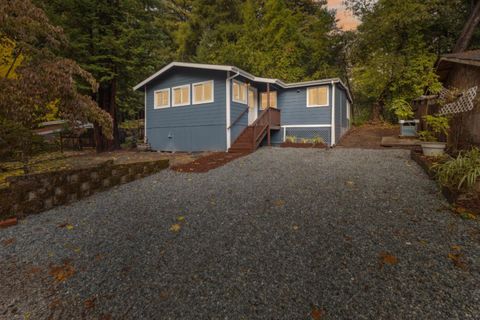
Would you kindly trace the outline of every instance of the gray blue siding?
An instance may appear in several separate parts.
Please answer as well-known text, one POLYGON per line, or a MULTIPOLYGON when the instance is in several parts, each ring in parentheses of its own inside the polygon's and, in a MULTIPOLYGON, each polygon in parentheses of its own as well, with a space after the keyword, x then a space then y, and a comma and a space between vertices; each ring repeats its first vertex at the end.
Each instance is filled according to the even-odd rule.
MULTIPOLYGON (((323 107, 307 108, 307 87, 288 89, 278 91, 278 107, 281 112, 281 120, 282 126, 287 125, 327 125, 331 124, 332 110, 332 86, 328 84, 329 90, 329 106, 323 107)), ((289 129, 289 135, 294 135, 299 138, 313 138, 319 134, 329 145, 331 138, 330 127, 324 127, 322 128, 301 128, 289 129)), ((282 130, 272 132, 272 143, 277 144, 283 142, 284 132, 284 127, 282 130)))
MULTIPOLYGON (((175 151, 226 151, 226 72, 207 70, 183 68, 177 67, 164 74, 147 85, 147 100, 146 111, 148 141, 154 150, 175 151), (214 80, 214 103, 173 107, 162 109, 154 109, 154 91, 209 80, 214 80)), ((192 96, 190 100, 192 104, 192 96)), ((192 94, 192 87, 190 93, 192 94)))

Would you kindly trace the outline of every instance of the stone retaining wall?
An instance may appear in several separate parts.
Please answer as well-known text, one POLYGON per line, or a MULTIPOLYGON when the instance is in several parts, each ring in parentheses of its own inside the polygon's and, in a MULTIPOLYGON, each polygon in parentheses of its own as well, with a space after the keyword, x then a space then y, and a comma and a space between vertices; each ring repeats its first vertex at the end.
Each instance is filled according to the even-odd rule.
POLYGON ((162 160, 124 164, 114 164, 111 160, 94 167, 36 174, 6 178, 9 183, 9 188, 0 189, 0 220, 11 217, 21 218, 27 215, 41 212, 57 206, 67 204, 89 196, 97 192, 106 190, 114 186, 136 180, 168 168, 170 160, 162 160))

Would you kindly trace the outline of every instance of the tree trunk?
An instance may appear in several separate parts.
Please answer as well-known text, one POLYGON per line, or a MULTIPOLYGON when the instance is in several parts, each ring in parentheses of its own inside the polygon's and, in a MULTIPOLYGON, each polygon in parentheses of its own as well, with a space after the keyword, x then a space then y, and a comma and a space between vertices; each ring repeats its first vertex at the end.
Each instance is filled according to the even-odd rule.
POLYGON ((116 93, 116 79, 112 79, 109 83, 100 85, 98 93, 98 99, 99 107, 104 110, 108 112, 112 118, 113 132, 113 139, 109 140, 104 136, 102 132, 102 128, 95 124, 95 137, 96 151, 101 152, 109 150, 115 150, 120 148, 119 137, 118 125, 117 118, 117 109, 115 101, 116 93))
POLYGON ((381 121, 382 116, 383 112, 383 106, 380 101, 378 101, 374 103, 372 110, 371 120, 375 122, 381 121))
POLYGON ((480 1, 476 1, 471 14, 465 25, 459 38, 453 50, 453 54, 454 53, 462 52, 467 50, 478 25, 479 25, 480 21, 480 1))

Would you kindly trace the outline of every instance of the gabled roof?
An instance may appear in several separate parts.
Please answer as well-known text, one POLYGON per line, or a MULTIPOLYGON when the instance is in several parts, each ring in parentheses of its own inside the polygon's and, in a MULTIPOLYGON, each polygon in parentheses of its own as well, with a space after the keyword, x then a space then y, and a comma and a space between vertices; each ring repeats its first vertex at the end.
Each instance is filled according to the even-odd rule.
POLYGON ((224 71, 240 75, 252 81, 263 83, 275 84, 282 88, 293 88, 334 83, 339 83, 345 90, 350 101, 352 101, 350 93, 348 89, 339 78, 334 78, 301 82, 291 83, 286 83, 278 79, 257 77, 239 68, 232 66, 222 65, 204 64, 180 62, 172 62, 146 79, 135 86, 133 90, 138 90, 164 73, 175 67, 182 67, 200 69, 224 71))

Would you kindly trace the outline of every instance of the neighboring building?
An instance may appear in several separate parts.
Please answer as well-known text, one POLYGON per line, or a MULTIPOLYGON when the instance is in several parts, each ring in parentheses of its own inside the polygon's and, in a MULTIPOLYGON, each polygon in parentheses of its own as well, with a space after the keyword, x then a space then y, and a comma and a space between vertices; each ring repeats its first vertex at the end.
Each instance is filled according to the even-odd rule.
POLYGON ((145 134, 148 142, 153 150, 172 151, 223 151, 242 148, 241 140, 257 138, 260 144, 268 141, 274 144, 282 143, 288 135, 300 138, 309 138, 320 137, 329 145, 335 145, 350 127, 351 105, 351 97, 345 85, 338 79, 328 79, 287 84, 277 79, 259 78, 233 66, 173 62, 134 87, 135 90, 142 90, 145 94, 145 134))
POLYGON ((441 81, 446 88, 453 88, 465 90, 478 86, 477 97, 474 109, 470 111, 459 114, 453 121, 453 139, 457 139, 454 142, 460 146, 476 145, 480 145, 480 104, 478 99, 480 88, 480 50, 476 50, 458 53, 442 55, 437 64, 437 72, 441 81))

